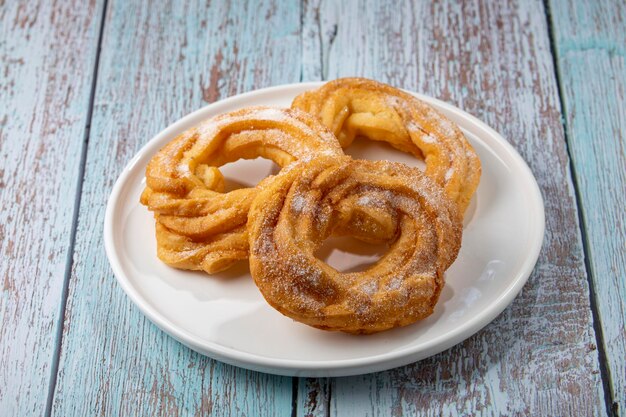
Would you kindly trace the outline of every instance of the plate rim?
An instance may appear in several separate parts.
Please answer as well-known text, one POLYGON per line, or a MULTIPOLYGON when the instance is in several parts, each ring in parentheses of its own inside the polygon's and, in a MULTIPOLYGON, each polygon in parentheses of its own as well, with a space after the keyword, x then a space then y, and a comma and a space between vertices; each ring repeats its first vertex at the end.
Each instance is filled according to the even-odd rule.
MULTIPOLYGON (((107 257, 118 283, 129 298, 150 321, 167 334, 186 346, 202 354, 226 363, 257 371, 290 376, 346 376, 380 371, 418 361, 448 349, 473 335, 495 319, 505 308, 509 306, 522 289, 534 269, 543 245, 545 230, 545 205, 539 186, 527 163, 504 137, 481 120, 457 107, 432 97, 406 90, 410 94, 467 120, 500 144, 520 169, 531 197, 529 205, 534 208, 534 215, 538 216, 529 239, 532 245, 526 258, 509 286, 486 308, 463 325, 416 346, 411 346, 376 355, 347 359, 307 361, 267 357, 227 347, 211 341, 204 340, 179 327, 166 318, 143 297, 127 277, 116 252, 114 233, 114 214, 119 203, 120 195, 136 163, 147 153, 153 150, 164 137, 169 137, 190 121, 210 111, 214 107, 224 105, 254 96, 298 89, 317 88, 326 82, 312 82, 284 84, 255 90, 232 96, 206 105, 182 117, 159 132, 143 145, 121 172, 112 189, 107 202, 104 221, 104 244, 107 257)), ((482 135, 476 135, 488 148, 494 150, 483 139, 482 135)))

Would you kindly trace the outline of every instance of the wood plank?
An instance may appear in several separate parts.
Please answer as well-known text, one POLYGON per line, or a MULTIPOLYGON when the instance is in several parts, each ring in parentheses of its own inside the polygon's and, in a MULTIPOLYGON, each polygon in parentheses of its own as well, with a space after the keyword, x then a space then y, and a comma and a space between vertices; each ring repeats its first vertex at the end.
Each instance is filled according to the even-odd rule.
POLYGON ((626 411, 626 212, 623 207, 626 187, 626 2, 604 0, 591 2, 577 1, 550 1, 551 18, 564 108, 569 148, 575 170, 586 234, 588 256, 605 351, 615 414, 626 411))
POLYGON ((266 1, 257 3, 188 1, 162 2, 112 0, 108 6, 83 187, 73 268, 70 284, 58 380, 53 405, 53 414, 58 416, 111 415, 135 416, 176 415, 265 415, 290 416, 292 409, 292 379, 247 371, 211 360, 186 348, 156 328, 135 308, 116 283, 102 248, 102 227, 105 205, 112 185, 124 166, 148 139, 175 120, 207 103, 242 91, 300 80, 300 7, 266 1))
POLYGON ((62 1, 1 2, 0 13, 0 241, 2 293, 0 304, 0 415, 44 415, 56 349, 66 267, 70 245, 76 193, 78 189, 82 142, 86 125, 102 8, 102 1, 96 0, 90 2, 62 1))
MULTIPOLYGON (((559 100, 543 4, 539 1, 525 2, 509 0, 498 2, 419 2, 401 5, 371 1, 351 2, 324 2, 318 11, 310 11, 304 16, 319 16, 323 76, 328 79, 350 75, 362 75, 437 97, 457 105, 484 120, 505 136, 526 159, 537 178, 546 200, 547 232, 538 265, 521 294, 507 310, 491 324, 464 343, 425 361, 379 374, 334 379, 331 386, 330 414, 344 416, 406 415, 600 415, 606 412, 592 320, 582 246, 560 114, 559 100)), ((313 18, 304 22, 303 34, 319 26, 313 18)))

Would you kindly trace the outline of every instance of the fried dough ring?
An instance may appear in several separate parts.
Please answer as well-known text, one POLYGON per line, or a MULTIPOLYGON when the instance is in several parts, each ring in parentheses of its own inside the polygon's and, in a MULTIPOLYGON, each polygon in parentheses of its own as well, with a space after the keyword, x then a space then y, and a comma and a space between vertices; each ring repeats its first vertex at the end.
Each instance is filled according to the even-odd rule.
MULTIPOLYGON (((316 328, 354 333, 372 333, 410 324, 431 314, 444 284, 444 272, 454 261, 460 248, 462 228, 455 205, 433 181, 416 168, 393 162, 354 160, 349 157, 322 157, 307 162, 293 164, 278 175, 260 192, 251 207, 248 223, 251 274, 267 302, 284 315, 316 328), (315 257, 314 253, 323 241, 337 230, 356 230, 363 217, 352 216, 359 208, 384 210, 395 223, 397 229, 386 238, 390 246, 388 252, 371 267, 363 272, 341 273, 315 257)), ((371 225, 366 223, 365 230, 371 230, 371 225)))
POLYGON ((426 165, 425 174, 435 180, 458 205, 460 216, 464 213, 479 182, 481 171, 481 164, 475 152, 458 127, 438 111, 426 103, 409 94, 385 84, 362 78, 342 78, 327 83, 315 90, 305 92, 295 98, 291 108, 297 108, 313 114, 335 133, 343 148, 347 148, 358 135, 373 140, 388 142, 391 146, 425 160, 426 165))
POLYGON ((214 117, 182 133, 158 152, 150 161, 146 170, 146 187, 140 201, 156 214, 157 256, 168 265, 182 269, 203 270, 210 274, 226 269, 238 260, 248 258, 248 238, 245 226, 250 205, 264 182, 253 188, 244 188, 224 193, 224 179, 217 167, 239 159, 268 158, 283 167, 297 160, 326 154, 341 155, 342 151, 335 137, 313 117, 298 110, 261 107, 252 107, 214 117))

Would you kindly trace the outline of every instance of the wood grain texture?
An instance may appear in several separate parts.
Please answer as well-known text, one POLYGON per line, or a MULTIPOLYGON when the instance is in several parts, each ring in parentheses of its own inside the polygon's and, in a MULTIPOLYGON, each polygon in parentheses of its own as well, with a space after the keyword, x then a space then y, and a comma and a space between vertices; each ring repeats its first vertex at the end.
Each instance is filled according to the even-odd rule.
POLYGON ((320 81, 323 79, 323 75, 324 51, 322 51, 322 37, 320 32, 321 24, 320 8, 321 0, 302 0, 302 30, 301 34, 302 44, 302 72, 301 82, 320 81))
POLYGON ((624 208, 624 196, 626 192, 626 3, 622 1, 595 1, 591 2, 559 0, 550 2, 551 19, 564 105, 569 148, 575 170, 586 234, 589 261, 606 355, 615 412, 623 415, 626 410, 626 212, 624 208))
POLYGON ((331 378, 299 378, 299 383, 296 402, 296 415, 302 417, 325 417, 329 415, 330 411, 330 388, 331 378))
POLYGON ((493 323, 465 342, 437 356, 409 366, 377 374, 331 380, 330 413, 340 416, 427 415, 601 415, 606 412, 593 326, 581 238, 562 125, 557 87, 543 5, 540 1, 525 2, 509 0, 498 2, 423 2, 396 4, 372 1, 322 2, 318 10, 307 11, 303 16, 320 18, 304 22, 303 33, 316 28, 321 39, 322 75, 327 79, 351 75, 362 75, 437 97, 457 105, 484 120, 507 138, 528 162, 539 183, 545 199, 547 223, 544 246, 536 268, 520 296, 493 323))
POLYGON ((70 243, 83 139, 87 118, 102 4, 98 1, 85 2, 73 1, 0 2, 0 276, 2 282, 0 304, 0 415, 43 415, 47 404, 48 390, 57 345, 56 339, 63 296, 63 286, 70 243))
POLYGON ((74 265, 70 281, 57 386, 54 394, 53 415, 66 416, 107 415, 137 416, 250 415, 290 416, 292 409, 292 379, 247 371, 211 360, 188 349, 156 328, 135 308, 116 283, 105 256, 102 241, 102 228, 105 206, 112 186, 122 169, 146 141, 175 120, 207 103, 242 91, 300 80, 300 4, 278 4, 272 1, 256 2, 209 2, 199 1, 161 2, 112 0, 108 5, 88 149, 74 256, 74 265))

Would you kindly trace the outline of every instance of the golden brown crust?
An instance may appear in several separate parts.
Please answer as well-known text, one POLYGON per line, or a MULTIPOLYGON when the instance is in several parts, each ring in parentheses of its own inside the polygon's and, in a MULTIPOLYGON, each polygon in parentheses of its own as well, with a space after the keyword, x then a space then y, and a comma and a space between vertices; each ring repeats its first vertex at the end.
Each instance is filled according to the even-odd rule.
POLYGON ((155 213, 158 256, 165 263, 181 269, 203 270, 210 274, 226 269, 236 261, 247 258, 248 249, 247 234, 245 227, 250 206, 263 182, 256 187, 239 189, 224 194, 224 180, 218 167, 232 161, 262 157, 272 160, 282 167, 302 158, 311 158, 321 154, 340 155, 342 151, 335 137, 313 117, 299 110, 262 107, 252 107, 214 117, 182 133, 158 152, 150 161, 146 170, 146 188, 141 197, 141 202, 155 213))
POLYGON ((253 202, 247 224, 250 244, 250 268, 256 284, 269 304, 288 317, 317 328, 355 333, 372 333, 410 324, 431 314, 444 284, 444 272, 456 258, 460 247, 462 228, 454 203, 447 198, 442 189, 420 171, 402 164, 383 161, 365 161, 342 157, 322 156, 310 161, 293 164, 278 175, 261 190, 253 202), (390 244, 389 250, 379 261, 364 272, 341 273, 315 257, 314 253, 324 239, 340 230, 358 233, 361 226, 366 234, 378 223, 382 224, 380 237, 390 244), (372 223, 359 221, 371 217, 372 223))
POLYGON ((298 108, 314 115, 337 136, 343 148, 350 146, 356 136, 387 142, 398 149, 424 159, 426 164, 425 173, 443 187, 450 198, 457 202, 460 215, 464 213, 479 182, 481 171, 480 162, 475 152, 458 127, 439 112, 424 102, 409 94, 385 84, 362 78, 342 78, 327 83, 318 89, 306 92, 295 98, 291 108, 298 108))
POLYGON ((257 286, 269 304, 287 316, 316 328, 354 333, 373 333, 413 323, 432 314, 444 283, 444 273, 455 260, 461 245, 461 219, 480 178, 480 161, 458 127, 430 106, 401 90, 370 80, 354 78, 337 80, 295 98, 292 109, 253 107, 217 116, 179 135, 153 157, 146 168, 146 187, 140 199, 155 214, 158 257, 167 264, 182 269, 203 270, 210 274, 224 270, 238 260, 250 257, 250 270, 257 286), (388 252, 366 271, 341 273, 315 257, 314 252, 328 236, 351 235, 368 242, 387 242, 388 252), (224 192, 224 178, 218 168, 225 163, 258 157, 271 159, 284 169, 277 175, 266 178, 255 187, 224 192), (426 160, 426 172, 396 162, 355 160, 343 154, 341 147, 348 147, 357 135, 384 141, 399 149, 426 160))

